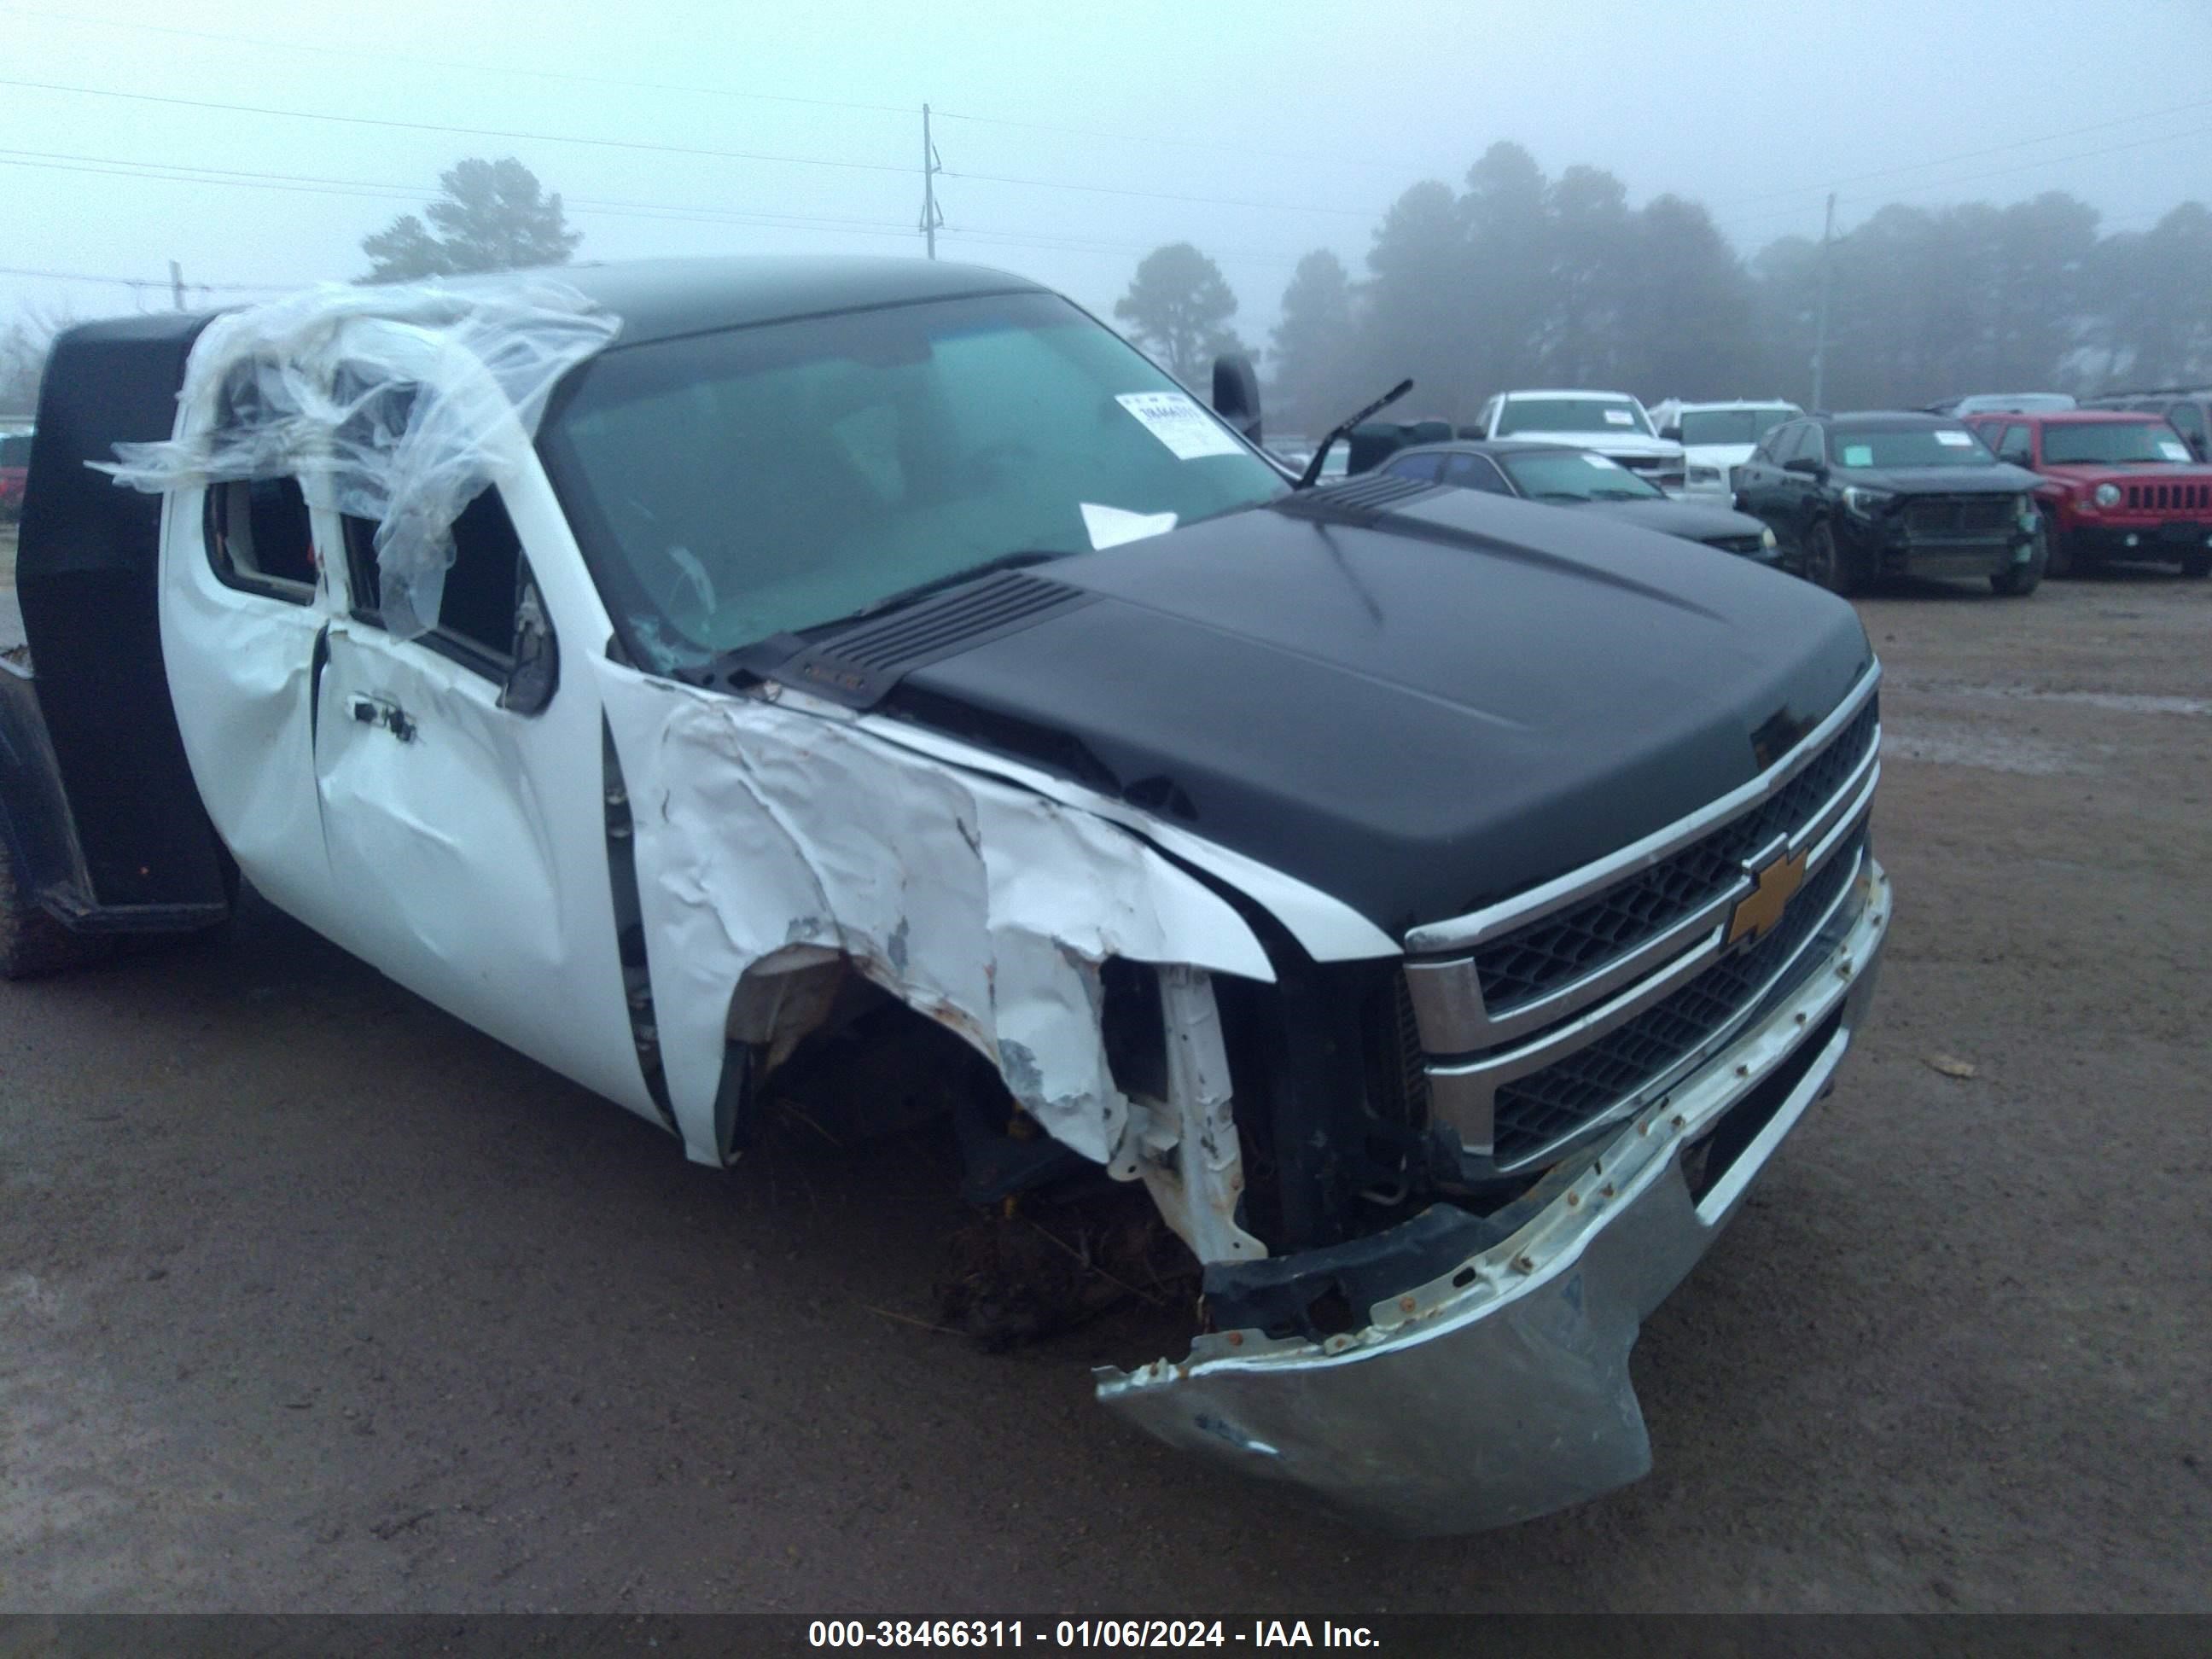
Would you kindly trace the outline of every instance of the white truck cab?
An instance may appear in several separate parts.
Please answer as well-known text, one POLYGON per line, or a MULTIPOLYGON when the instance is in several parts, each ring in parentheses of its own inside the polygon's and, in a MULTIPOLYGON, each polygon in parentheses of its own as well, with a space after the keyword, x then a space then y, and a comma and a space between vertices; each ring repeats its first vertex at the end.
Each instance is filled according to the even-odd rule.
POLYGON ((1623 392, 1583 389, 1531 389, 1494 394, 1486 404, 1477 423, 1480 436, 1489 439, 1510 438, 1573 445, 1607 456, 1672 494, 1683 487, 1683 446, 1660 435, 1650 416, 1637 398, 1623 392))
POLYGON ((1669 398, 1650 411, 1660 434, 1681 444, 1685 460, 1684 495, 1730 500, 1733 469, 1747 460, 1765 434, 1785 421, 1801 416, 1804 411, 1795 404, 1781 399, 1692 402, 1669 398))

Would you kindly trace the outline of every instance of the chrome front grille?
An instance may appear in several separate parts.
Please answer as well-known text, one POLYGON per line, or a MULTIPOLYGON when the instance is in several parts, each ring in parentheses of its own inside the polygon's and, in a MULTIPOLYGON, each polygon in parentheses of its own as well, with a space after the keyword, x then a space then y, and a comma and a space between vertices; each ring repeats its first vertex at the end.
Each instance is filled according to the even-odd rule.
POLYGON ((1757 943, 1729 957, 1629 1022, 1546 1067, 1498 1087, 1494 1097, 1494 1156, 1499 1165, 1511 1167, 1610 1114, 1615 1106, 1667 1081, 1757 1004, 1795 988, 1821 953, 1802 948, 1833 917, 1860 866, 1866 836, 1862 830, 1794 896, 1777 928, 1757 943))
POLYGON ((1412 930, 1405 977, 1426 1066, 1432 1118, 1458 1133, 1463 1154, 1506 1174, 1526 1167, 1632 1110, 1725 1040, 1783 979, 1818 957, 1817 935, 1847 899, 1865 856, 1865 826, 1879 774, 1880 718, 1872 672, 1847 701, 1762 776, 1702 811, 1595 866, 1468 916, 1412 930), (1786 880, 1796 885, 1777 915, 1744 901, 1786 880))
POLYGON ((1878 705, 1871 699, 1844 730, 1782 789, 1690 846, 1577 904, 1504 934, 1476 951, 1474 960, 1485 1006, 1495 1014, 1508 1012, 1636 948, 1741 884, 1745 863, 1780 837, 1802 830, 1864 763, 1874 747, 1878 723, 1878 705))

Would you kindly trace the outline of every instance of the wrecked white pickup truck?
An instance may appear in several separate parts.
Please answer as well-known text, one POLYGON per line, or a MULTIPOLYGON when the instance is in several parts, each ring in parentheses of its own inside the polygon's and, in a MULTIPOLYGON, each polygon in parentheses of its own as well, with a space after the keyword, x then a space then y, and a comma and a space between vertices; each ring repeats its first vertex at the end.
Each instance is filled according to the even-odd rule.
POLYGON ((1389 477, 1299 489, 1237 429, 1257 425, 1233 372, 1210 411, 1085 313, 1018 278, 942 264, 856 261, 681 262, 378 290, 331 289, 213 319, 136 318, 65 334, 45 380, 17 574, 30 655, 0 674, 0 968, 51 969, 110 933, 191 931, 226 916, 240 873, 273 902, 440 1006, 663 1127, 704 1165, 739 1156, 772 1073, 856 1012, 947 1029, 987 1060, 1006 1093, 980 1158, 1000 1194, 1048 1177, 1139 1182, 1203 1268, 1191 1352, 1100 1376, 1101 1400, 1168 1441, 1401 1531, 1467 1530, 1537 1515, 1637 1479, 1650 1455, 1626 1360, 1640 1321, 1689 1269, 1835 1071, 1867 1003, 1892 904, 1867 829, 1878 769, 1877 665, 1850 607, 1807 585, 1614 521, 1389 477))

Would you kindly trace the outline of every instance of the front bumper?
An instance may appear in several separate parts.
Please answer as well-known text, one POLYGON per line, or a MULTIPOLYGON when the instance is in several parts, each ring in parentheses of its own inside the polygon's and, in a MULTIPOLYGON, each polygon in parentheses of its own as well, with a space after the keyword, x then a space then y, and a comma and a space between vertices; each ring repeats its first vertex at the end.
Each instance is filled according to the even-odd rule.
POLYGON ((1100 1399, 1170 1444, 1304 1490, 1355 1519, 1405 1534, 1451 1534, 1509 1524, 1600 1496, 1648 1473, 1651 1449, 1626 1363, 1640 1324, 1704 1254, 1779 1145, 1831 1081, 1870 998, 1892 906, 1887 876, 1869 860, 1858 917, 1831 956, 1786 999, 1665 1099, 1629 1122, 1511 1236, 1444 1275, 1372 1306, 1367 1328, 1319 1342, 1243 1329, 1199 1337, 1188 1360, 1097 1373, 1100 1399))
POLYGON ((2079 556, 2125 560, 2171 561, 2212 549, 2212 522, 2172 519, 2090 522, 2078 520, 2066 530, 2071 549, 2079 556))

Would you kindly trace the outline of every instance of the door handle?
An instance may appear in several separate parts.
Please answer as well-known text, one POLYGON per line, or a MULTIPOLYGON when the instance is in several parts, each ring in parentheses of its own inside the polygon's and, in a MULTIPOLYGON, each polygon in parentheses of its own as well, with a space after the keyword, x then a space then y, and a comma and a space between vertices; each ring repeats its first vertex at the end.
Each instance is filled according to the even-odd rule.
POLYGON ((401 742, 410 742, 416 734, 416 725, 398 704, 387 699, 360 694, 354 694, 349 697, 349 711, 356 723, 385 727, 401 742))

